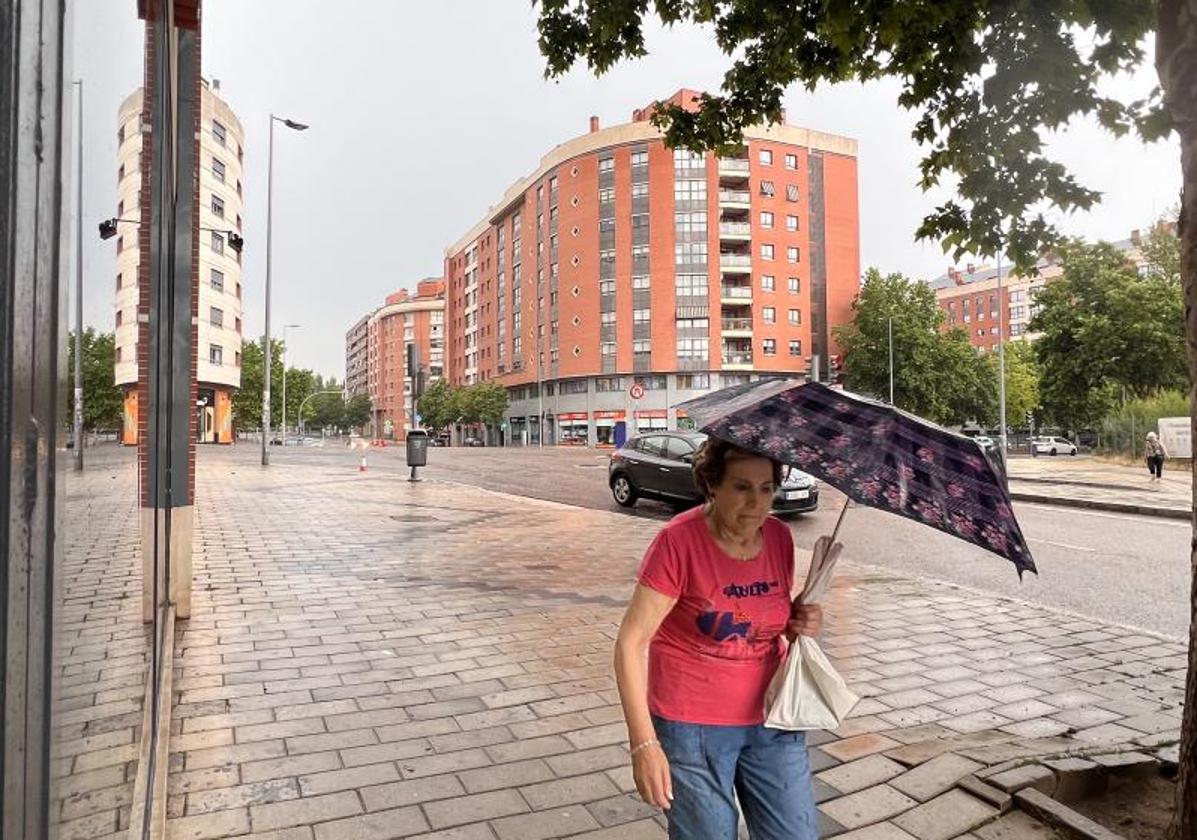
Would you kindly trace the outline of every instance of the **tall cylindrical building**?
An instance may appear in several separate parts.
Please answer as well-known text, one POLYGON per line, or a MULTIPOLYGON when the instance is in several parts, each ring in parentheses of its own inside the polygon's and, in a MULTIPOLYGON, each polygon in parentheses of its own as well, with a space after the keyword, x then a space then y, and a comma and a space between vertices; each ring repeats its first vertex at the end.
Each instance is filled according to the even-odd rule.
MULTIPOLYGON (((242 330, 242 255, 229 242, 242 234, 244 131, 238 118, 219 94, 219 81, 201 84, 200 158, 197 164, 200 216, 197 345, 196 349, 197 403, 196 433, 198 442, 229 443, 233 442, 232 397, 240 385, 242 330)), ((121 104, 118 119, 118 177, 115 300, 115 380, 125 396, 122 442, 137 444, 138 309, 139 263, 138 223, 140 219, 143 90, 137 90, 121 104)))

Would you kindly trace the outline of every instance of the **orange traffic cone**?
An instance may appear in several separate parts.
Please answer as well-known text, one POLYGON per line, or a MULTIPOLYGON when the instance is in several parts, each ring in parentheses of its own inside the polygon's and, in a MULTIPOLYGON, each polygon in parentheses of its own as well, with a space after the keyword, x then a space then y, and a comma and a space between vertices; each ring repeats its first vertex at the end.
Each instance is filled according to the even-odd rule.
POLYGON ((363 454, 361 460, 359 468, 359 472, 367 472, 367 461, 366 456, 367 455, 363 454))

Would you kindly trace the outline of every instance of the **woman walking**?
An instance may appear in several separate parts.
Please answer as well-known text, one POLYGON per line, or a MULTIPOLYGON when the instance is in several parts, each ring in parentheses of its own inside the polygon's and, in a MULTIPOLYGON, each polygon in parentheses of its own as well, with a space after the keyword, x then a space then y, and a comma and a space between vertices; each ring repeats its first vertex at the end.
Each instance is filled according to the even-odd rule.
POLYGON ((1148 432, 1146 439, 1146 459, 1153 484, 1162 480, 1162 468, 1168 454, 1165 448, 1155 432, 1148 432))
POLYGON ((764 693, 785 652, 784 638, 818 634, 823 620, 819 606, 794 606, 794 548, 789 528, 769 515, 774 492, 781 479, 781 465, 710 437, 695 456, 692 472, 707 503, 675 517, 661 530, 644 557, 632 599, 620 626, 615 652, 616 677, 628 728, 635 784, 644 801, 666 810, 671 840, 736 840, 738 796, 752 840, 815 840, 817 819, 804 733, 764 728, 764 693))

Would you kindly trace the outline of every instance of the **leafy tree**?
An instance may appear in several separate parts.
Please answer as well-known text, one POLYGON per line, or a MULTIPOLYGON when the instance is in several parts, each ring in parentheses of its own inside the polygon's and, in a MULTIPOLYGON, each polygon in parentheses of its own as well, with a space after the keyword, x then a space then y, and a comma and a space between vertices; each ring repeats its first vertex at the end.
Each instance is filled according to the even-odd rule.
MULTIPOLYGON (((244 340, 242 344, 242 363, 240 388, 233 398, 233 417, 238 427, 244 429, 261 429, 262 397, 264 383, 262 346, 260 342, 244 340)), ((271 380, 271 421, 276 429, 281 415, 282 398, 281 390, 283 367, 281 359, 283 345, 280 340, 272 339, 271 380)))
MULTIPOLYGON (((1191 0, 1159 0, 1128 3, 1045 2, 1013 3, 1002 0, 945 0, 933 3, 858 3, 841 0, 654 0, 533 0, 539 4, 539 46, 547 61, 546 76, 560 78, 581 61, 600 75, 622 61, 646 54, 642 18, 653 14, 667 25, 688 22, 712 26, 717 44, 733 61, 718 96, 703 96, 696 111, 677 106, 656 108, 655 121, 671 146, 702 150, 739 145, 746 126, 779 120, 785 87, 895 77, 902 85, 896 104, 918 114, 913 137, 924 149, 920 184, 925 190, 948 180, 957 193, 925 218, 916 236, 938 239, 958 257, 969 251, 987 257, 1003 251, 1020 271, 1032 271, 1037 257, 1060 238, 1044 213, 1051 207, 1066 212, 1092 207, 1100 195, 1080 185, 1065 168, 1045 155, 1045 141, 1078 115, 1092 115, 1116 135, 1134 129, 1150 140, 1175 130, 1179 135, 1184 189, 1179 223, 1191 378, 1197 370, 1197 229, 1190 224, 1197 216, 1197 22, 1191 0), (1144 40, 1154 32, 1159 91, 1141 100, 1122 101, 1106 94, 1108 79, 1144 64, 1144 40)), ((1194 568, 1189 660, 1174 836, 1197 837, 1197 538, 1190 556, 1194 568)))
POLYGON ((894 402, 898 407, 941 423, 956 425, 988 417, 995 402, 996 377, 960 330, 942 332, 943 314, 929 285, 912 281, 900 274, 883 275, 876 269, 868 270, 860 294, 854 302, 854 322, 835 329, 836 338, 844 352, 845 385, 851 390, 888 399, 890 367, 889 332, 891 319, 893 327, 894 402))
POLYGON ((484 382, 465 387, 460 391, 459 400, 463 423, 469 424, 480 423, 488 425, 500 423, 509 404, 509 397, 506 389, 493 383, 484 382))
MULTIPOLYGON (((1029 343, 1022 340, 1005 344, 1006 396, 1006 415, 1008 424, 1015 427, 1027 426, 1027 418, 1039 409, 1040 403, 1040 372, 1035 348, 1029 343)), ((987 357, 992 365, 994 381, 999 381, 999 354, 991 354, 987 357)), ((1001 422, 997 412, 987 418, 987 425, 996 426, 1001 422)))
MULTIPOLYGON (((89 431, 100 429, 114 429, 120 425, 123 408, 123 398, 120 390, 115 383, 115 342, 113 333, 97 333, 90 327, 84 329, 83 338, 82 373, 83 399, 83 428, 89 431)), ((73 424, 75 407, 74 386, 74 375, 76 335, 73 331, 68 337, 68 374, 70 381, 68 388, 68 413, 66 419, 69 428, 73 424)))
POLYGON ((1150 273, 1158 278, 1179 287, 1181 283, 1180 239, 1171 230, 1175 220, 1162 219, 1154 227, 1148 237, 1141 245, 1141 251, 1150 264, 1150 273))
POLYGON ((358 394, 351 398, 348 402, 344 403, 342 425, 349 428, 361 428, 370 422, 372 413, 372 403, 368 395, 358 394))
POLYGON ((426 428, 440 432, 458 421, 462 414, 458 393, 447 380, 441 379, 431 385, 420 398, 418 402, 418 411, 426 428))
MULTIPOLYGON (((1042 288, 1036 301, 1040 309, 1031 322, 1031 330, 1042 334, 1035 346, 1043 372, 1043 404, 1049 420, 1071 429, 1093 426, 1112 409, 1114 400, 1124 389, 1136 397, 1144 397, 1159 390, 1185 387, 1188 381, 1184 345, 1184 313, 1181 287, 1161 272, 1141 276, 1123 254, 1107 243, 1070 243, 1061 250, 1064 275, 1042 288)), ((1163 251, 1167 244, 1157 240, 1155 247, 1163 251)))

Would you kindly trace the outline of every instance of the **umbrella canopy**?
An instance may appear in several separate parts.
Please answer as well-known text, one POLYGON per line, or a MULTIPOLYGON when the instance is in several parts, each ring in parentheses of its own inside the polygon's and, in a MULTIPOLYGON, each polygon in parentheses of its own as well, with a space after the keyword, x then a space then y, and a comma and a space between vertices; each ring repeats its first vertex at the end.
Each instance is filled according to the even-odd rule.
POLYGON ((730 387, 678 405, 702 432, 818 476, 859 503, 918 521, 1011 560, 1020 574, 1037 569, 1013 512, 1002 468, 974 441, 882 403, 838 391, 816 383, 802 384, 794 380, 766 380, 730 387))

